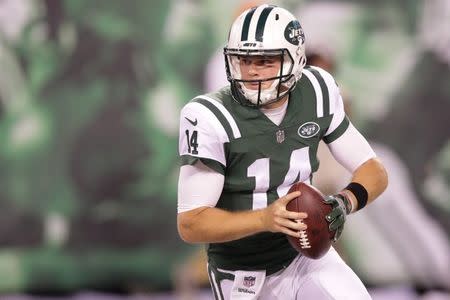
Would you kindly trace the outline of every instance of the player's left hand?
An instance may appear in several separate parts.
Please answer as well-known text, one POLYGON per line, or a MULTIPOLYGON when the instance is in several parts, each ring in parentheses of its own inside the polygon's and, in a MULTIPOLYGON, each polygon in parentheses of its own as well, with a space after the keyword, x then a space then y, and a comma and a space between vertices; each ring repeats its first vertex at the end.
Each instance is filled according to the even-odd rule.
POLYGON ((330 223, 329 228, 330 231, 336 231, 333 240, 337 241, 342 233, 347 214, 351 213, 351 204, 349 199, 342 194, 337 194, 335 195, 330 195, 324 198, 324 202, 328 204, 332 205, 333 208, 331 212, 326 216, 326 220, 330 223))

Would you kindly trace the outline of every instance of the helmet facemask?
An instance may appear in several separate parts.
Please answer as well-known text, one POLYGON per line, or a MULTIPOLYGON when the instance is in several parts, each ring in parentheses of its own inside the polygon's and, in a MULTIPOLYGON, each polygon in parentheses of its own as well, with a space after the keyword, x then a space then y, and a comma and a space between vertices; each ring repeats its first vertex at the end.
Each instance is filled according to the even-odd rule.
POLYGON ((285 49, 261 50, 249 50, 224 48, 224 51, 227 76, 230 82, 234 98, 243 105, 261 107, 279 100, 289 93, 295 85, 296 79, 293 73, 294 62, 289 52, 285 49), (252 59, 263 60, 276 58, 279 63, 279 69, 277 74, 266 78, 248 79, 244 79, 241 68, 241 60, 252 59), (250 84, 254 84, 254 88, 246 87, 250 84), (263 87, 268 82, 272 82, 269 86, 263 87))

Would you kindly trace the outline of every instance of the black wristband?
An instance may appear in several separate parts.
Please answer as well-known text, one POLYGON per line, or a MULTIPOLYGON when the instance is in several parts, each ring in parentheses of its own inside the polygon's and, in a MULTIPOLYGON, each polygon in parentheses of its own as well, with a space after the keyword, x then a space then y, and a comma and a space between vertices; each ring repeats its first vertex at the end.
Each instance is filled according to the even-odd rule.
POLYGON ((359 210, 366 206, 368 198, 368 193, 364 186, 360 184, 355 182, 351 182, 348 186, 343 189, 345 189, 350 191, 353 193, 357 200, 358 204, 357 210, 359 210))

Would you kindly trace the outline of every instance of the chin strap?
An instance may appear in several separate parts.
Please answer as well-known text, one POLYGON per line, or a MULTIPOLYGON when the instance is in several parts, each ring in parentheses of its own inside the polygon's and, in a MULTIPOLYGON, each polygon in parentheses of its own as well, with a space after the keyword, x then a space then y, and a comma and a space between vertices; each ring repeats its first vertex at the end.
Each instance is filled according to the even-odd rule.
POLYGON ((278 87, 280 80, 278 79, 273 81, 273 82, 269 88, 262 90, 261 86, 263 82, 259 82, 258 90, 254 90, 246 88, 243 82, 239 82, 240 88, 245 98, 252 103, 258 106, 262 106, 271 102, 276 102, 277 98, 278 87))

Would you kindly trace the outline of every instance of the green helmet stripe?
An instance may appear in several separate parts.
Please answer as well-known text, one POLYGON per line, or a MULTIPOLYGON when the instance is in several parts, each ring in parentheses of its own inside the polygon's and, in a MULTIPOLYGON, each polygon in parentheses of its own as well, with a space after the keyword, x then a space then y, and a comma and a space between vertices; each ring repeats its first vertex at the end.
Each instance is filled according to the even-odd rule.
POLYGON ((250 23, 253 15, 256 9, 256 7, 254 7, 248 12, 244 20, 241 36, 241 41, 243 41, 248 40, 248 36, 250 23))
POLYGON ((273 8, 274 8, 274 6, 270 6, 265 8, 264 8, 260 15, 257 25, 255 37, 255 40, 258 41, 262 42, 263 40, 263 36, 266 23, 268 16, 273 8))

